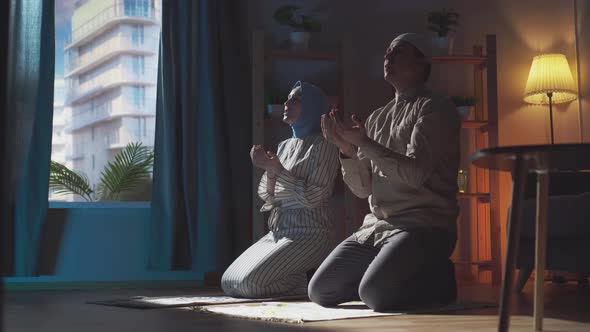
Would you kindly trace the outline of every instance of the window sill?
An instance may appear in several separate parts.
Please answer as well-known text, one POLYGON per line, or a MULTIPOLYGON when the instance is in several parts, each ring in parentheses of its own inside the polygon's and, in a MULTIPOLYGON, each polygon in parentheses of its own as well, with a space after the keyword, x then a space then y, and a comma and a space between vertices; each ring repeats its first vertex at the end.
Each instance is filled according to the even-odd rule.
POLYGON ((134 208, 132 209, 148 209, 152 206, 150 201, 126 201, 124 202, 49 202, 49 209, 86 209, 90 208, 109 209, 134 208))

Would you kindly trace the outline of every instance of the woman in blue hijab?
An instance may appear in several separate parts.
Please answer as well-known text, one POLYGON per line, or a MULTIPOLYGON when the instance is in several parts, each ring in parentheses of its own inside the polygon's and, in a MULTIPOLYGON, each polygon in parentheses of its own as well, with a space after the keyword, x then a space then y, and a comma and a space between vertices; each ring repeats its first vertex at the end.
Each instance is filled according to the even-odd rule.
POLYGON ((329 105, 325 94, 314 85, 304 82, 297 82, 284 104, 283 121, 292 127, 292 137, 279 143, 277 153, 266 151, 259 145, 252 146, 251 157, 254 166, 265 170, 259 185, 258 194, 265 203, 260 211, 270 211, 268 222, 269 232, 237 258, 225 272, 221 283, 224 291, 228 296, 247 298, 263 298, 290 295, 307 295, 307 273, 317 268, 333 248, 331 230, 333 226, 328 201, 332 194, 334 180, 339 169, 339 156, 337 148, 322 137, 321 117, 329 112, 329 105))

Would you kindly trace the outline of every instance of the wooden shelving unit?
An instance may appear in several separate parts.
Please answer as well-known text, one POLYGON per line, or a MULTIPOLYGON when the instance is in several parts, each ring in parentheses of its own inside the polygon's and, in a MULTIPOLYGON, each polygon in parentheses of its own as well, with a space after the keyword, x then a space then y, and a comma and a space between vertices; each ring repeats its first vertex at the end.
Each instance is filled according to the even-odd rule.
MULTIPOLYGON (((463 201, 462 208, 467 205, 470 209, 463 209, 458 224, 460 236, 458 240, 458 248, 463 251, 459 256, 469 250, 472 259, 464 260, 459 258, 454 260, 457 266, 470 265, 480 282, 490 282, 496 285, 501 283, 500 215, 499 202, 499 179, 497 173, 469 165, 469 192, 457 193, 457 198, 463 201), (469 229, 469 233, 461 235, 461 227, 469 229), (466 220, 469 224, 465 225, 466 220)), ((472 55, 457 55, 433 58, 433 63, 441 65, 448 64, 460 64, 472 66, 473 70, 474 91, 476 102, 474 119, 463 121, 461 128, 469 129, 469 153, 477 150, 498 145, 497 73, 496 50, 496 40, 495 35, 486 35, 486 54, 483 55, 482 46, 474 46, 472 55), (486 80, 484 85, 484 76, 486 80)))
POLYGON ((483 131, 487 131, 488 127, 488 123, 487 121, 479 120, 465 120, 463 121, 462 122, 462 128, 473 129, 479 129, 483 131))
POLYGON ((488 193, 457 193, 457 198, 460 199, 476 199, 482 202, 487 203, 490 201, 490 194, 488 193))

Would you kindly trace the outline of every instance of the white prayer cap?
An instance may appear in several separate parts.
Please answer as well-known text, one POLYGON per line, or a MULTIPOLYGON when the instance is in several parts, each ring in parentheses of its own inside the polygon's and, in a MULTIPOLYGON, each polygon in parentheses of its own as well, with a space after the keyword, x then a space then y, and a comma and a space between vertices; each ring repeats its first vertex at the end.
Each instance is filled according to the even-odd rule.
POLYGON ((431 43, 430 39, 425 38, 423 35, 415 33, 404 33, 399 35, 392 41, 391 45, 397 44, 398 42, 403 41, 407 42, 415 47, 425 56, 426 60, 430 63, 432 62, 432 50, 431 43))

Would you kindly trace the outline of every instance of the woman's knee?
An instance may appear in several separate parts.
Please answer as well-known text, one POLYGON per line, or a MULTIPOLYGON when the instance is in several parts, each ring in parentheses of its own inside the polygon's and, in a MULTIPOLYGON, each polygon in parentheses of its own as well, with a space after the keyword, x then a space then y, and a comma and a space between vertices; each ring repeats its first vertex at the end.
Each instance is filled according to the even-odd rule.
POLYGON ((224 272, 224 273, 221 278, 221 287, 224 293, 229 296, 237 296, 237 292, 236 294, 238 288, 239 282, 233 275, 229 269, 224 272))
POLYGON ((254 298, 258 296, 261 292, 261 288, 253 280, 254 275, 253 271, 242 271, 241 273, 237 273, 230 268, 223 275, 221 279, 221 286, 224 293, 230 296, 236 297, 249 298, 254 298))
POLYGON ((224 292, 226 294, 233 297, 250 298, 255 298, 264 297, 265 289, 263 286, 256 283, 247 278, 236 280, 223 280, 221 285, 224 292))

